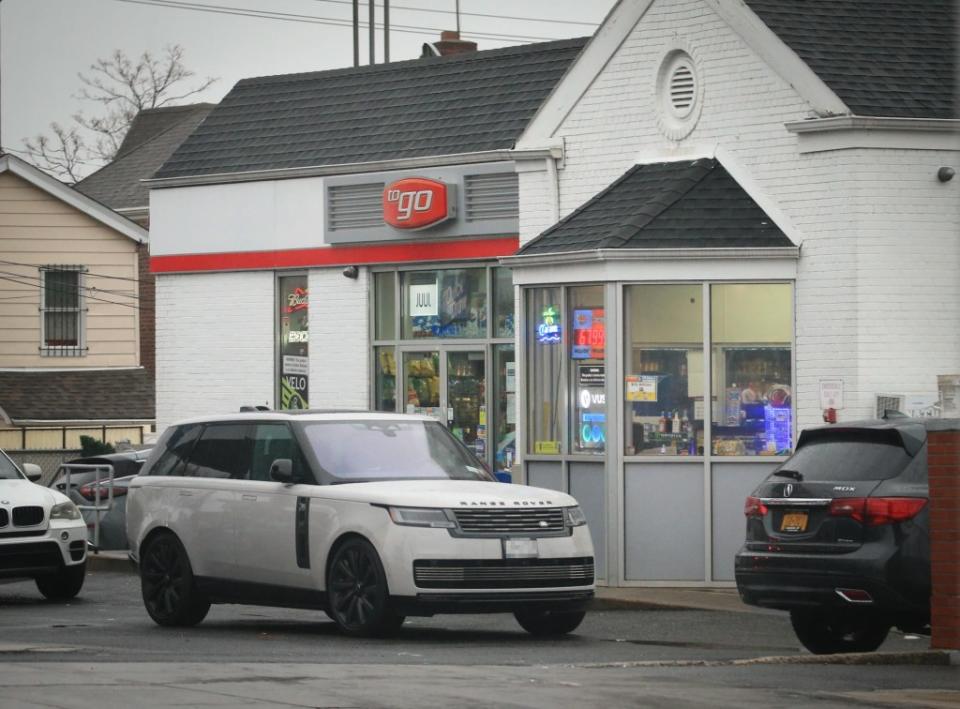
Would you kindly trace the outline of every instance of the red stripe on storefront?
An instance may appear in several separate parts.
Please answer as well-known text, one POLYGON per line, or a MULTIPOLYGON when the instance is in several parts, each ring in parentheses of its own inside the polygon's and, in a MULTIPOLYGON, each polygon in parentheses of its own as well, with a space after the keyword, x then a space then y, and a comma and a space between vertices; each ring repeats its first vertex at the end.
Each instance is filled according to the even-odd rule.
POLYGON ((339 266, 420 261, 424 262, 489 258, 511 255, 519 248, 518 236, 486 239, 380 245, 342 246, 293 250, 151 256, 151 272, 156 273, 251 270, 324 266, 339 266))

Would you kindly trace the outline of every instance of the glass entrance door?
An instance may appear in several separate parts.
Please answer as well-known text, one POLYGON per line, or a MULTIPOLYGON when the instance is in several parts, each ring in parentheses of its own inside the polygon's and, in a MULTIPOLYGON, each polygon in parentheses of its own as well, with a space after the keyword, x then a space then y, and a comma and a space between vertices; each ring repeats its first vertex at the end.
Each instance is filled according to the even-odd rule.
POLYGON ((470 350, 468 351, 447 351, 446 356, 446 390, 447 422, 451 432, 476 454, 482 460, 488 460, 489 431, 487 416, 485 354, 483 350, 470 350))
POLYGON ((442 415, 441 402, 441 385, 440 358, 438 351, 402 351, 403 392, 400 399, 404 402, 402 410, 411 414, 424 414, 446 423, 446 417, 442 415))

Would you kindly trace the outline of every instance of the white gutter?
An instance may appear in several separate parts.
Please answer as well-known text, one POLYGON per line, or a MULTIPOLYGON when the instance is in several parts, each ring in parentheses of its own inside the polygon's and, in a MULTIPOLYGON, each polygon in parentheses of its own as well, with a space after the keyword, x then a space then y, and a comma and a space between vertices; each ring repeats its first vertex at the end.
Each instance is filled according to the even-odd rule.
POLYGON ((285 179, 313 177, 461 165, 492 162, 511 161, 518 159, 542 159, 551 157, 551 149, 536 149, 526 150, 502 149, 497 150, 423 157, 295 168, 285 168, 229 173, 146 179, 140 180, 151 189, 285 179))
POLYGON ((960 132, 960 120, 956 119, 909 118, 903 117, 838 116, 837 116, 833 117, 811 119, 788 122, 784 124, 789 132, 797 134, 832 131, 861 130, 875 130, 925 132, 960 132))
POLYGON ((580 263, 627 261, 678 261, 701 260, 735 260, 798 259, 800 255, 800 247, 749 247, 747 248, 686 248, 634 249, 616 249, 606 248, 545 254, 518 255, 502 257, 498 261, 503 265, 513 268, 580 263))

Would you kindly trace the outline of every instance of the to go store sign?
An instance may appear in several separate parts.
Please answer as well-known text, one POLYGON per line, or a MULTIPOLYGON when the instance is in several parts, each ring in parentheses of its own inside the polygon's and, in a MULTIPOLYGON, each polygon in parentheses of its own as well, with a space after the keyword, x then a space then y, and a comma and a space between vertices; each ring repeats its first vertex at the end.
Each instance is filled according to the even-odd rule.
POLYGON ((453 187, 442 182, 425 178, 405 178, 387 185, 383 193, 383 215, 385 223, 396 228, 408 230, 425 228, 447 220, 455 215, 455 201, 453 197, 453 187))

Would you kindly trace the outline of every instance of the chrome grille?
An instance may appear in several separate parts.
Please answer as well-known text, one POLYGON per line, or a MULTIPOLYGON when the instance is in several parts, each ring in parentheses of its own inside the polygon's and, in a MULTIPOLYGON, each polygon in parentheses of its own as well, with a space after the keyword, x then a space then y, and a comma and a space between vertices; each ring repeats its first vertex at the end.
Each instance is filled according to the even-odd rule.
POLYGON ((414 577, 416 586, 423 588, 496 589, 505 588, 537 588, 582 586, 594 583, 594 560, 590 557, 563 559, 499 560, 419 560, 414 562, 414 577))
POLYGON ((44 512, 42 507, 38 506, 21 506, 13 509, 13 522, 14 526, 34 526, 42 523, 44 518, 44 512))
POLYGON ((522 508, 520 509, 455 509, 454 514, 462 532, 470 534, 534 534, 541 535, 565 531, 563 508, 522 508))

